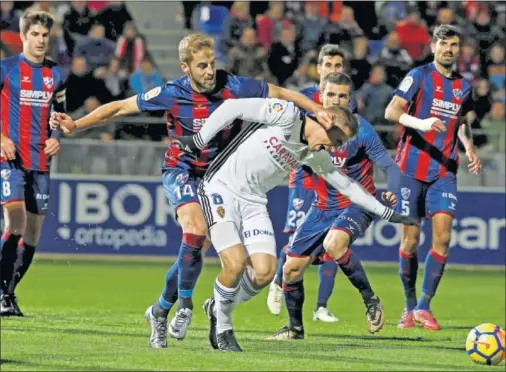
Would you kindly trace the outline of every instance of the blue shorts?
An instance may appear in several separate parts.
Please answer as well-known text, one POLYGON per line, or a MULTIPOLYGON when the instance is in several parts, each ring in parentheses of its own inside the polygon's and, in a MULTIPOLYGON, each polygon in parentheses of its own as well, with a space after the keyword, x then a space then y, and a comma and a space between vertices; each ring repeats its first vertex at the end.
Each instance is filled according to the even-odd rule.
POLYGON ((171 206, 177 211, 178 208, 186 204, 194 202, 199 203, 199 197, 198 199, 197 189, 203 178, 193 176, 186 170, 178 168, 171 168, 163 171, 162 178, 162 182, 166 196, 171 206))
POLYGON ((301 225, 305 218, 315 198, 315 194, 313 190, 305 189, 301 187, 296 187, 292 188, 289 188, 289 192, 287 214, 285 226, 284 231, 286 233, 294 233, 297 228, 301 225))
POLYGON ((310 256, 314 258, 322 257, 325 252, 323 246, 323 242, 327 234, 331 230, 344 230, 350 237, 350 245, 357 238, 363 235, 370 224, 374 220, 374 215, 361 209, 359 206, 353 205, 343 209, 326 211, 318 209, 312 208, 309 212, 301 226, 296 231, 292 243, 287 252, 287 256, 302 257, 306 257, 310 256))
POLYGON ((50 179, 49 172, 44 172, 32 170, 26 170, 10 162, 0 162, 1 182, 1 204, 3 205, 17 201, 24 201, 26 206, 26 210, 34 214, 44 215, 48 212, 50 192, 50 179))
POLYGON ((425 217, 430 218, 437 213, 445 213, 454 216, 456 212, 457 204, 457 184, 455 175, 450 175, 431 182, 420 181, 411 177, 401 175, 400 188, 399 195, 397 195, 398 203, 396 210, 398 212, 416 219, 420 219, 425 217))

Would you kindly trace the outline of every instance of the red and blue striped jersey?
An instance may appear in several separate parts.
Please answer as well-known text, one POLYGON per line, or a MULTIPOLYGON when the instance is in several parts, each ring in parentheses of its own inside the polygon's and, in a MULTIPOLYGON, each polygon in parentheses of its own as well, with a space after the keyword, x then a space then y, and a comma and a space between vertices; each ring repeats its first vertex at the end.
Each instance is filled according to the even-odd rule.
MULTIPOLYGON (((301 166, 296 168, 292 169, 289 175, 289 182, 288 184, 289 188, 294 188, 301 187, 304 189, 310 190, 314 189, 314 184, 313 179, 312 172, 308 172, 308 168, 301 166)), ((300 90, 300 93, 317 103, 322 105, 319 89, 317 83, 307 88, 300 90)), ((355 113, 357 109, 357 105, 356 101, 353 96, 349 106, 350 110, 355 113)))
MULTIPOLYGON (((195 134, 201 129, 207 119, 224 100, 234 98, 264 98, 268 96, 268 86, 266 82, 247 77, 238 77, 221 70, 216 71, 216 87, 212 93, 197 93, 192 88, 188 76, 184 76, 178 79, 168 82, 145 93, 138 95, 137 100, 138 106, 141 111, 153 111, 166 110, 167 128, 169 137, 195 134)), ((204 174, 208 166, 213 160, 241 130, 241 126, 234 122, 230 127, 219 133, 197 157, 184 152, 175 144, 170 144, 165 154, 164 169, 177 167, 189 170, 198 176, 204 174)))
MULTIPOLYGON (((1 59, 0 69, 1 109, 1 133, 12 140, 16 147, 16 163, 21 167, 28 170, 49 171, 51 158, 44 154, 45 142, 48 138, 60 138, 61 131, 51 131, 49 124, 49 118, 52 109, 59 112, 64 112, 65 94, 65 85, 63 69, 55 63, 46 59, 42 64, 36 64, 26 59, 22 54, 1 59)), ((7 158, 1 157, 0 162, 6 162, 7 158)))
POLYGON ((471 84, 458 73, 453 73, 452 78, 447 78, 438 72, 434 64, 431 63, 411 70, 393 93, 409 102, 407 113, 420 119, 426 119, 430 117, 437 117, 447 126, 447 131, 443 133, 434 131, 424 132, 405 127, 397 149, 396 160, 403 174, 421 181, 431 182, 450 173, 457 174, 458 160, 457 136, 459 119, 473 109, 471 90, 471 84))
MULTIPOLYGON (((368 191, 375 196, 376 190, 373 179, 373 163, 376 163, 385 169, 391 165, 395 165, 393 160, 390 156, 373 127, 362 116, 358 116, 359 128, 357 136, 352 139, 335 151, 331 153, 333 163, 352 179, 358 182, 368 191)), ((340 193, 323 179, 315 174, 314 177, 314 188, 316 195, 314 207, 322 210, 337 209, 345 208, 351 205, 350 200, 340 193)))

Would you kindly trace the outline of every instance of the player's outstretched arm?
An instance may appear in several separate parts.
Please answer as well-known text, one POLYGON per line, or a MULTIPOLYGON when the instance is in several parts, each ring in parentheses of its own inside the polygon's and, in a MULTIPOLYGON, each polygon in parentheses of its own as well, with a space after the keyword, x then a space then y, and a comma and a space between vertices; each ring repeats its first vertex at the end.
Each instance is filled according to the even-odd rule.
POLYGON ((299 92, 280 87, 272 84, 268 84, 269 90, 268 97, 280 99, 292 102, 297 106, 308 112, 313 113, 317 118, 319 123, 323 125, 327 129, 331 129, 334 125, 332 115, 323 108, 323 107, 299 92))
POLYGON ((107 121, 124 116, 141 112, 137 103, 137 95, 123 100, 115 101, 109 103, 101 106, 82 118, 75 121, 68 115, 63 113, 53 112, 51 116, 50 122, 52 130, 58 127, 62 127, 65 133, 70 133, 76 130, 83 130, 95 126, 105 124, 107 121))
POLYGON ((351 179, 340 171, 337 167, 333 165, 328 152, 324 151, 320 151, 309 156, 306 162, 312 169, 342 194, 348 198, 351 202, 358 205, 364 209, 379 216, 384 219, 394 223, 401 223, 405 225, 415 226, 419 226, 419 222, 407 216, 403 216, 395 212, 390 208, 384 205, 368 192, 358 183, 351 179))
POLYGON ((287 125, 291 126, 296 119, 300 115, 300 111, 293 103, 281 100, 260 98, 246 98, 242 99, 231 99, 227 100, 216 109, 207 120, 199 132, 193 136, 180 137, 179 139, 182 143, 185 150, 191 152, 202 150, 215 136, 219 132, 229 125, 237 119, 252 123, 260 123, 268 125, 287 125))

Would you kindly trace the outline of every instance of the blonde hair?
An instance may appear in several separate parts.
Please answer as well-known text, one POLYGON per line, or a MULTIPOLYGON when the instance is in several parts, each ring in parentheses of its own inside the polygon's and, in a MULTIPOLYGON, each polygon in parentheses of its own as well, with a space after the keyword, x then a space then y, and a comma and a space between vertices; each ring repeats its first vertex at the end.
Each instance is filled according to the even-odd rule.
POLYGON ((54 24, 54 19, 52 15, 48 12, 44 11, 33 11, 27 10, 22 16, 19 21, 19 27, 22 34, 26 35, 31 26, 34 25, 39 24, 46 27, 50 32, 54 24))
POLYGON ((190 34, 181 40, 178 47, 179 55, 180 62, 191 63, 193 55, 203 49, 209 49, 214 50, 214 40, 210 37, 199 34, 190 34))

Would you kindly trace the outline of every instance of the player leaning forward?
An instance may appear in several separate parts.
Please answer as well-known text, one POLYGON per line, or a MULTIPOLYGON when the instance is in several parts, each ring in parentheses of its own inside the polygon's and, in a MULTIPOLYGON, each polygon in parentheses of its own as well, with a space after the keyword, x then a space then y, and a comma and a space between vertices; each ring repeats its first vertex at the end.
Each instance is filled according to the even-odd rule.
POLYGON ((242 351, 234 336, 231 314, 237 305, 250 299, 262 289, 253 284, 262 276, 262 283, 269 283, 274 275, 276 267, 276 250, 273 227, 266 208, 267 200, 266 193, 281 182, 292 168, 300 164, 307 165, 354 203, 391 222, 410 224, 417 224, 414 220, 401 216, 379 202, 359 185, 340 172, 333 163, 327 150, 337 147, 356 135, 358 127, 356 119, 348 108, 334 107, 329 110, 334 116, 334 126, 327 130, 316 121, 303 113, 292 103, 275 99, 250 98, 226 101, 212 114, 199 133, 191 137, 184 137, 180 139, 187 152, 202 149, 218 132, 238 118, 250 123, 241 132, 215 160, 208 170, 199 188, 199 196, 209 228, 211 240, 220 257, 223 268, 215 282, 214 298, 206 301, 205 309, 211 321, 210 340, 213 347, 225 351, 242 351))

